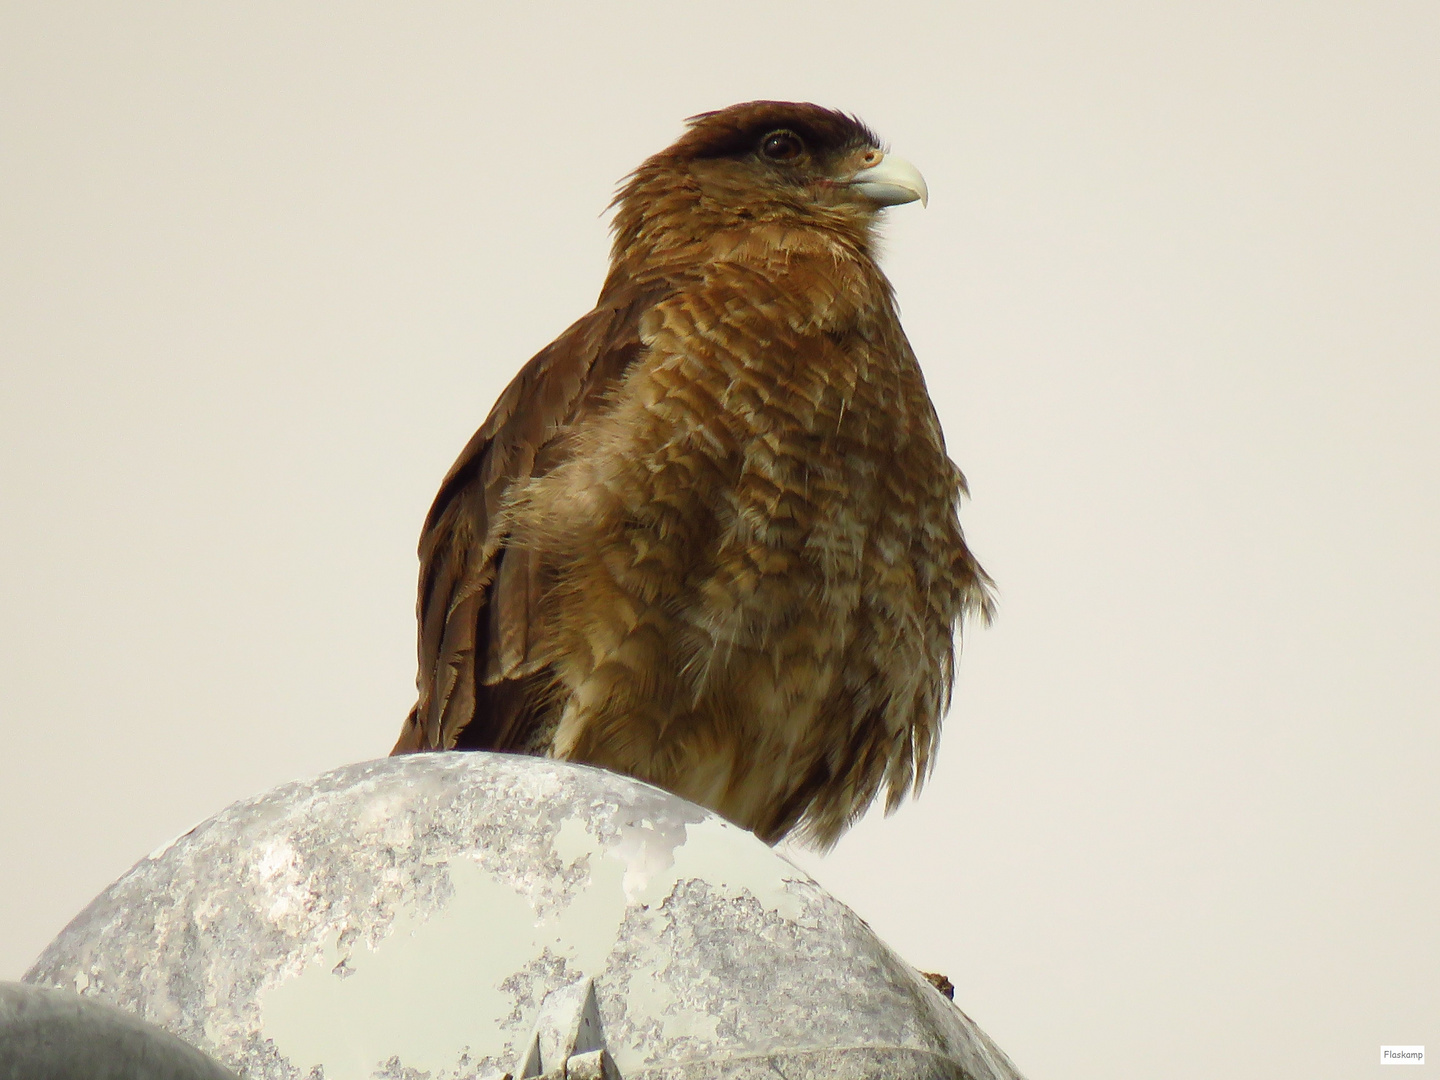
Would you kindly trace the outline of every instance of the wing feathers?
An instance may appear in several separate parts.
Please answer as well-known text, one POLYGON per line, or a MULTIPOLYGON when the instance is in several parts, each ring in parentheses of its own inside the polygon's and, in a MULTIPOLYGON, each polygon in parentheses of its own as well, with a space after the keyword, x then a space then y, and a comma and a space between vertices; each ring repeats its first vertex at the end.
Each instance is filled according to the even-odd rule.
POLYGON ((530 632, 542 591, 539 562, 528 551, 506 546, 503 513, 506 497, 514 486, 549 471, 569 456, 567 430, 588 414, 603 407, 607 391, 639 353, 638 316, 655 298, 634 291, 606 299, 527 363, 504 392, 449 471, 428 514, 420 542, 418 701, 393 752, 450 748, 462 736, 467 747, 505 749, 516 739, 527 737, 519 718, 535 711, 534 697, 545 688, 535 676, 540 664, 530 632))

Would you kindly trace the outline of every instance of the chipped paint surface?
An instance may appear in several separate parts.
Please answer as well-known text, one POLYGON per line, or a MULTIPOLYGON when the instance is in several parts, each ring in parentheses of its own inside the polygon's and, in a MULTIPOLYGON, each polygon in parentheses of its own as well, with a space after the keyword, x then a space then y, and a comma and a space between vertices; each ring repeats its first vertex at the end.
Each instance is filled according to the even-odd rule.
POLYGON ((455 752, 392 758, 351 766, 238 803, 143 860, 82 912, 45 951, 25 979, 99 997, 160 1025, 254 1080, 494 1080, 517 1068, 549 993, 592 982, 606 1049, 625 1080, 793 1075, 808 1075, 823 1060, 825 1075, 866 1077, 1011 1078, 1019 1074, 981 1032, 887 949, 858 917, 749 833, 664 791, 601 770, 530 757, 455 752))

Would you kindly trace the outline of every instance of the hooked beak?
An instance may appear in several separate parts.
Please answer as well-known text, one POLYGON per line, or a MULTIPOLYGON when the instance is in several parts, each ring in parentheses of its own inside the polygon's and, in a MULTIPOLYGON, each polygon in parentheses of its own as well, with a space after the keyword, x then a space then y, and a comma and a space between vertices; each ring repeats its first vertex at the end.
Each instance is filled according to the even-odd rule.
POLYGON ((928 190, 923 177, 915 166, 899 156, 886 153, 876 165, 861 170, 849 181, 851 186, 883 207, 908 203, 918 200, 925 206, 928 202, 928 190))

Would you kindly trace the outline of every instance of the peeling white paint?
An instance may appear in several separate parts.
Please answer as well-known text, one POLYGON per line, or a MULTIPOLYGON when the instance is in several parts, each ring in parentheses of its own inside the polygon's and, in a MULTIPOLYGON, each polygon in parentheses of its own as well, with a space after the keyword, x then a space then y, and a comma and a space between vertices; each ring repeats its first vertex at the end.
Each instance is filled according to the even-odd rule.
POLYGON ((731 898, 747 894, 759 901, 764 908, 790 920, 802 919, 804 905, 801 897, 792 886, 797 882, 811 882, 809 875, 776 856, 770 847, 750 833, 727 821, 713 816, 691 827, 689 841, 676 851, 671 881, 701 879, 731 898))
POLYGON ((411 907, 400 914, 390 935, 374 949, 362 946, 345 958, 338 944, 339 931, 332 932, 321 955, 297 976, 264 991, 260 997, 263 1035, 304 1074, 323 1064, 326 1080, 367 1080, 380 1065, 396 1054, 411 1068, 434 1071, 452 1068, 467 1048, 473 1058, 502 1054, 507 1046, 501 1023, 513 1006, 512 997, 497 987, 496 973, 510 974, 539 952, 531 936, 514 933, 533 926, 533 913, 525 899, 465 859, 448 864, 454 894, 443 910, 424 920, 411 907), (343 977, 333 972, 343 959, 352 974, 343 977))

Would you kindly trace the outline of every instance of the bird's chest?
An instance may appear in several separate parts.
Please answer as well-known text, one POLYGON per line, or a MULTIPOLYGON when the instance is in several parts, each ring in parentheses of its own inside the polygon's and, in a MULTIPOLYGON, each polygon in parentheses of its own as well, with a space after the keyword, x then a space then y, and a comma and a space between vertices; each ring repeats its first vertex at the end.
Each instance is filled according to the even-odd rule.
POLYGON ((821 693, 842 666, 851 641, 876 636, 876 609, 866 598, 885 595, 887 610, 921 603, 892 571, 905 554, 895 529, 907 516, 907 486, 893 480, 902 465, 913 472, 915 440, 909 426, 919 374, 893 320, 854 318, 848 290, 814 275, 784 282, 722 281, 656 306, 640 323, 645 351, 613 391, 607 407, 587 420, 566 466, 538 481, 525 505, 542 509, 545 524, 524 531, 540 540, 551 568, 551 620, 561 629, 556 650, 576 669, 563 680, 577 685, 603 656, 623 656, 637 670, 670 672, 683 699, 696 700, 725 685, 761 712, 786 711, 803 695, 821 693), (765 708, 755 695, 788 704, 765 708))
POLYGON ((634 389, 636 408, 612 467, 626 478, 611 485, 625 496, 623 550, 632 556, 643 552, 673 568, 667 600, 682 617, 725 645, 776 646, 789 634, 816 640, 817 628, 825 623, 824 639, 849 637, 848 620, 866 586, 877 528, 890 512, 885 477, 902 434, 884 364, 863 347, 843 352, 825 339, 802 348, 785 341, 757 341, 752 354, 738 359, 734 348, 710 353, 698 348, 655 364, 634 389))

